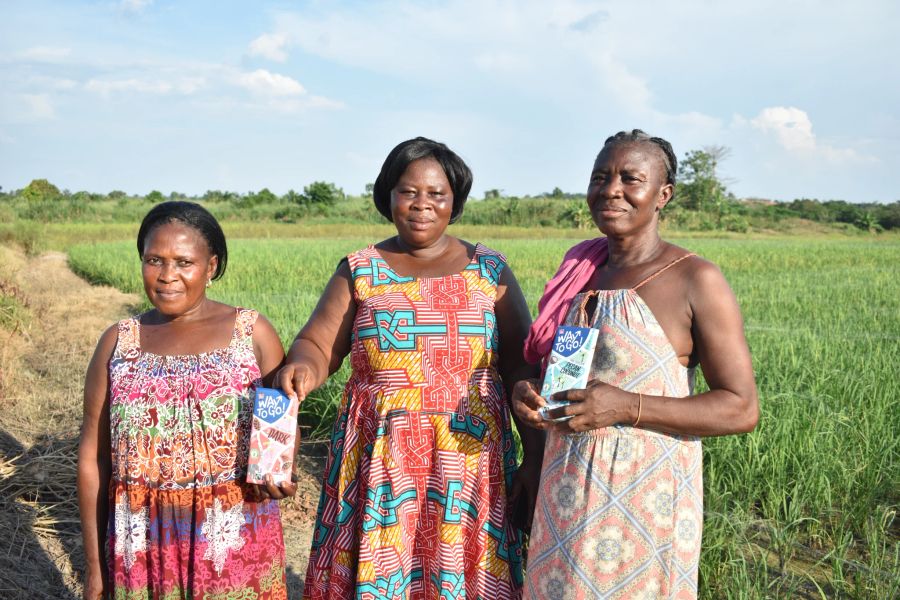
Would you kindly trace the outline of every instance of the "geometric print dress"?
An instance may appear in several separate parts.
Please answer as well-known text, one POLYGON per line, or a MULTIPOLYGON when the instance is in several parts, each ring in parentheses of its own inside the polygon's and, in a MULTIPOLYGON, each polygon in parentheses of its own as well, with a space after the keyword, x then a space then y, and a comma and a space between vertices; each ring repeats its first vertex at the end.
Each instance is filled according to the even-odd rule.
MULTIPOLYGON (((697 437, 676 435, 621 424, 574 434, 548 433, 527 565, 525 597, 537 599, 620 599, 696 599, 703 510, 701 441, 697 437)), ((637 289, 675 263, 670 264, 631 289, 599 290, 578 294, 572 301, 565 324, 599 329, 599 336, 589 377, 631 392, 684 398, 692 393, 694 371, 681 365, 673 348, 649 307, 637 293, 637 289), (589 320, 585 309, 597 299, 593 318, 589 320)))
POLYGON ((260 386, 260 371, 253 352, 252 335, 258 312, 238 308, 229 346, 196 355, 157 355, 140 350, 140 316, 118 322, 118 341, 109 365, 112 468, 107 555, 113 599, 265 600, 286 598, 284 550, 278 502, 270 500, 255 501, 245 480, 249 451, 249 429, 256 386, 260 386))
POLYGON ((520 533, 512 525, 506 496, 517 461, 505 391, 497 369, 499 336, 493 307, 505 257, 479 244, 472 259, 461 272, 441 277, 412 278, 394 273, 372 245, 348 256, 356 308, 350 355, 352 371, 341 400, 326 465, 304 591, 306 599, 358 599, 487 598, 498 600, 520 597, 522 582, 520 533))

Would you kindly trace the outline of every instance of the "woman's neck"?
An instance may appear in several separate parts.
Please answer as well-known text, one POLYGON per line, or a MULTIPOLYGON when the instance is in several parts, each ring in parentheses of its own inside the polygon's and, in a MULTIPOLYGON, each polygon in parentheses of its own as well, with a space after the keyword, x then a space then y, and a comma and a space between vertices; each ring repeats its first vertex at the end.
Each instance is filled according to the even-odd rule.
POLYGON ((647 263, 658 257, 664 250, 665 245, 655 229, 642 235, 619 238, 612 237, 608 238, 609 257, 607 263, 607 268, 619 269, 647 263))
POLYGON ((403 241, 399 235, 395 237, 395 244, 399 251, 417 259, 432 260, 440 257, 446 253, 450 247, 452 238, 444 234, 431 245, 424 247, 420 247, 412 246, 403 241))

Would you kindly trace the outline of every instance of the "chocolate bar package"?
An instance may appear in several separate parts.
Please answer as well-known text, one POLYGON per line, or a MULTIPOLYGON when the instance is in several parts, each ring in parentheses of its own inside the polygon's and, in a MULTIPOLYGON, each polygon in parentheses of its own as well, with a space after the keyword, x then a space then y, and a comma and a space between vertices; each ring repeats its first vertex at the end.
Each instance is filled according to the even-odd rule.
POLYGON ((294 457, 294 449, 297 431, 298 400, 292 400, 280 390, 267 388, 257 388, 251 428, 251 440, 247 479, 248 483, 265 484, 265 476, 270 473, 274 484, 278 484, 286 481, 290 481, 294 457))
MULTIPOLYGON (((598 337, 599 330, 585 327, 561 326, 557 329, 540 394, 549 403, 540 409, 542 418, 550 420, 548 411, 561 406, 565 406, 568 402, 550 402, 550 395, 564 390, 586 388, 589 378, 589 373, 598 337)), ((565 420, 571 417, 561 417, 559 421, 565 420)))

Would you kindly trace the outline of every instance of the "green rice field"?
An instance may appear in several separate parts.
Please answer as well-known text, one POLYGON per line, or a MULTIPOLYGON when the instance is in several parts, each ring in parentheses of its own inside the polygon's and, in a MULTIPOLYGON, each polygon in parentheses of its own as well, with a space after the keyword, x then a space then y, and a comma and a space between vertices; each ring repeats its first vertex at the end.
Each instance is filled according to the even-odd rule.
MULTIPOLYGON (((900 598, 900 374, 900 239, 694 239, 672 240, 719 264, 735 291, 743 311, 757 379, 762 410, 759 426, 753 434, 705 440, 705 526, 701 571, 701 598, 900 598)), ((210 295, 217 300, 258 309, 274 323, 286 346, 309 315, 340 257, 377 239, 357 236, 314 239, 231 239, 227 275, 212 286, 210 295)), ((481 241, 506 253, 533 311, 545 283, 573 242, 572 238, 504 239, 499 235, 481 241)), ((89 280, 142 294, 139 259, 133 241, 72 246, 69 250, 71 268, 89 280)), ((303 418, 313 436, 327 436, 346 371, 341 372, 304 405, 303 418)))

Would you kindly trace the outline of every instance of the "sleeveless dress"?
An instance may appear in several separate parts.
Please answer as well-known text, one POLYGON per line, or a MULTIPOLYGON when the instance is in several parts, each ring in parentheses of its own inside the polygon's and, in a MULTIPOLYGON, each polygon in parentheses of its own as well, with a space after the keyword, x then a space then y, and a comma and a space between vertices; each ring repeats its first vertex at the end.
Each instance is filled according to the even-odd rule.
POLYGON ((402 276, 393 271, 372 246, 348 256, 357 308, 352 334, 351 367, 331 439, 304 591, 305 597, 319 599, 518 598, 522 582, 519 532, 512 526, 506 495, 517 462, 505 393, 497 370, 499 337, 495 322, 494 302, 505 257, 479 244, 467 268, 446 277, 420 278, 402 276))
MULTIPOLYGON (((530 545, 524 596, 542 600, 594 598, 616 599, 696 598, 702 523, 702 452, 700 439, 619 425, 576 434, 548 433, 530 545)), ((671 266, 673 262, 631 289, 602 290, 578 294, 572 301, 564 324, 599 329, 599 336, 589 376, 627 391, 681 398, 692 393, 694 371, 679 364, 677 355, 649 307, 637 293, 639 287, 671 266), (597 298, 593 320, 588 319, 584 308, 597 298)))
POLYGON ((249 448, 249 433, 255 389, 261 382, 251 338, 257 311, 237 308, 233 335, 227 347, 195 355, 162 356, 141 351, 139 317, 119 321, 117 345, 110 363, 110 420, 112 463, 107 555, 114 599, 286 599, 283 538, 277 501, 254 501, 245 480, 249 448))

